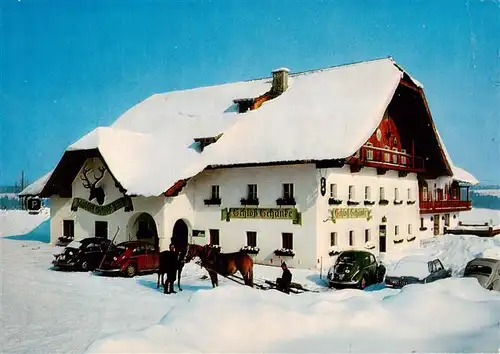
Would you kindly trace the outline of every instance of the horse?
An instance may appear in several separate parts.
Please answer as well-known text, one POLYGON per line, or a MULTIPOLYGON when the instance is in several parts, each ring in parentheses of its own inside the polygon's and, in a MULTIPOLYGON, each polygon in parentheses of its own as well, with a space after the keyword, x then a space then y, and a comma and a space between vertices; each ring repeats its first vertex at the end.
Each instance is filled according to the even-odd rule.
MULTIPOLYGON (((192 244, 187 244, 187 246, 179 252, 179 266, 177 270, 177 279, 179 291, 183 291, 182 290, 180 283, 181 276, 183 268, 185 264, 190 262, 194 258, 200 256, 203 251, 203 247, 198 245, 192 244)), ((159 255, 159 264, 158 275, 157 288, 161 287, 160 286, 160 277, 161 279, 161 284, 164 284, 164 274, 168 273, 167 265, 165 260, 166 252, 168 251, 162 251, 159 255)))
POLYGON ((200 256, 202 262, 201 265, 206 268, 210 276, 213 288, 218 287, 218 279, 217 274, 227 277, 234 274, 238 271, 240 272, 243 278, 244 284, 253 287, 253 259, 246 253, 241 251, 230 253, 221 253, 219 249, 214 248, 209 245, 205 245, 200 256))

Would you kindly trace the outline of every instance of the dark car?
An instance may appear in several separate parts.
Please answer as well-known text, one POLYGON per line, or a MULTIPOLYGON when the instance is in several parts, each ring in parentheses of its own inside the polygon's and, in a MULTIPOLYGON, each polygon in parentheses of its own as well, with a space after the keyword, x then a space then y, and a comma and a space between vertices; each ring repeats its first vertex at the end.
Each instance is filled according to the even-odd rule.
POLYGON ((159 267, 159 253, 158 248, 151 243, 146 241, 126 241, 115 246, 112 253, 107 254, 103 263, 96 271, 105 274, 116 273, 131 277, 143 272, 150 272, 157 271, 159 267))
POLYGON ((472 277, 477 279, 481 286, 489 290, 493 290, 500 291, 500 259, 482 258, 476 258, 467 263, 464 272, 464 277, 472 277))
POLYGON ((442 279, 451 277, 451 269, 445 269, 443 265, 439 259, 426 256, 408 256, 403 258, 398 262, 393 270, 388 271, 385 280, 386 287, 395 288, 401 288, 406 285, 411 284, 423 284, 433 282, 442 279))
POLYGON ((110 240, 102 238, 90 237, 92 238, 87 238, 77 241, 72 241, 67 245, 62 253, 54 255, 55 259, 52 262, 55 268, 59 269, 74 270, 81 270, 86 271, 93 270, 98 267, 106 252, 111 244, 110 240))
POLYGON ((333 267, 329 270, 327 278, 329 287, 341 288, 344 287, 355 287, 362 289, 370 285, 382 282, 385 272, 385 267, 381 264, 378 263, 374 255, 368 251, 354 250, 351 250, 340 253, 333 267))

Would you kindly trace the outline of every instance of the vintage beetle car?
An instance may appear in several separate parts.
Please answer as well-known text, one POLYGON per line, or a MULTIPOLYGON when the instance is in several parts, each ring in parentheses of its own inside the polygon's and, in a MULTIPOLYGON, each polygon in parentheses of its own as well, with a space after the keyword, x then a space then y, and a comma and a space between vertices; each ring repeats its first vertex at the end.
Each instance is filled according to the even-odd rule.
POLYGON ((348 250, 340 253, 333 267, 330 268, 327 278, 329 287, 341 288, 342 287, 355 287, 362 289, 370 285, 382 282, 385 272, 385 267, 381 264, 378 263, 375 257, 371 252, 358 250, 348 250))
POLYGON ((482 258, 477 258, 468 262, 465 268, 464 273, 464 277, 473 277, 477 279, 481 286, 489 290, 493 290, 500 291, 500 259, 482 258))
POLYGON ((388 271, 385 281, 386 287, 395 288, 401 288, 406 285, 411 284, 419 284, 429 283, 441 279, 451 277, 451 269, 445 269, 440 260, 438 259, 423 255, 421 256, 408 256, 403 258, 398 262, 393 270, 388 271))
POLYGON ((76 241, 72 241, 67 245, 62 253, 54 255, 55 258, 52 262, 55 268, 71 270, 81 270, 86 271, 93 270, 98 267, 106 252, 111 244, 110 240, 103 238, 91 237, 76 241))
POLYGON ((116 273, 131 277, 143 272, 148 272, 157 271, 159 267, 159 251, 152 243, 145 241, 126 241, 115 246, 112 253, 107 255, 101 267, 95 270, 103 274, 116 273))

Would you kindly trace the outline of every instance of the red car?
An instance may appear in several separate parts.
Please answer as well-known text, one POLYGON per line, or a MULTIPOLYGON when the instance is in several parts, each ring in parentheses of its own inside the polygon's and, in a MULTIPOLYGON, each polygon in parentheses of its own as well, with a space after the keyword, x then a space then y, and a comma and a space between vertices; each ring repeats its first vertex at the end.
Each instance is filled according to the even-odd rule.
POLYGON ((110 250, 106 256, 101 266, 96 269, 97 272, 104 273, 121 273, 128 277, 132 277, 140 273, 157 271, 159 267, 159 250, 152 244, 145 241, 127 241, 117 245, 110 250))

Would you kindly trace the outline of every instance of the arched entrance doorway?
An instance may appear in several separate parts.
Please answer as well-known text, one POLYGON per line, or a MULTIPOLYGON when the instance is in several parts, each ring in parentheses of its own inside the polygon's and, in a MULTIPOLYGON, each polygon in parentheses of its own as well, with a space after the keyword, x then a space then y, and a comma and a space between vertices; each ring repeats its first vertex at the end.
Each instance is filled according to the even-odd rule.
POLYGON ((159 245, 159 241, 157 229, 154 219, 150 214, 146 213, 141 213, 135 217, 131 218, 128 225, 129 237, 132 240, 136 240, 147 241, 153 243, 157 248, 159 245), (130 221, 134 220, 131 224, 130 222, 130 221))
POLYGON ((184 249, 188 244, 188 235, 189 231, 188 226, 184 220, 180 219, 176 221, 176 222, 173 229, 171 241, 174 244, 177 249, 184 249))

